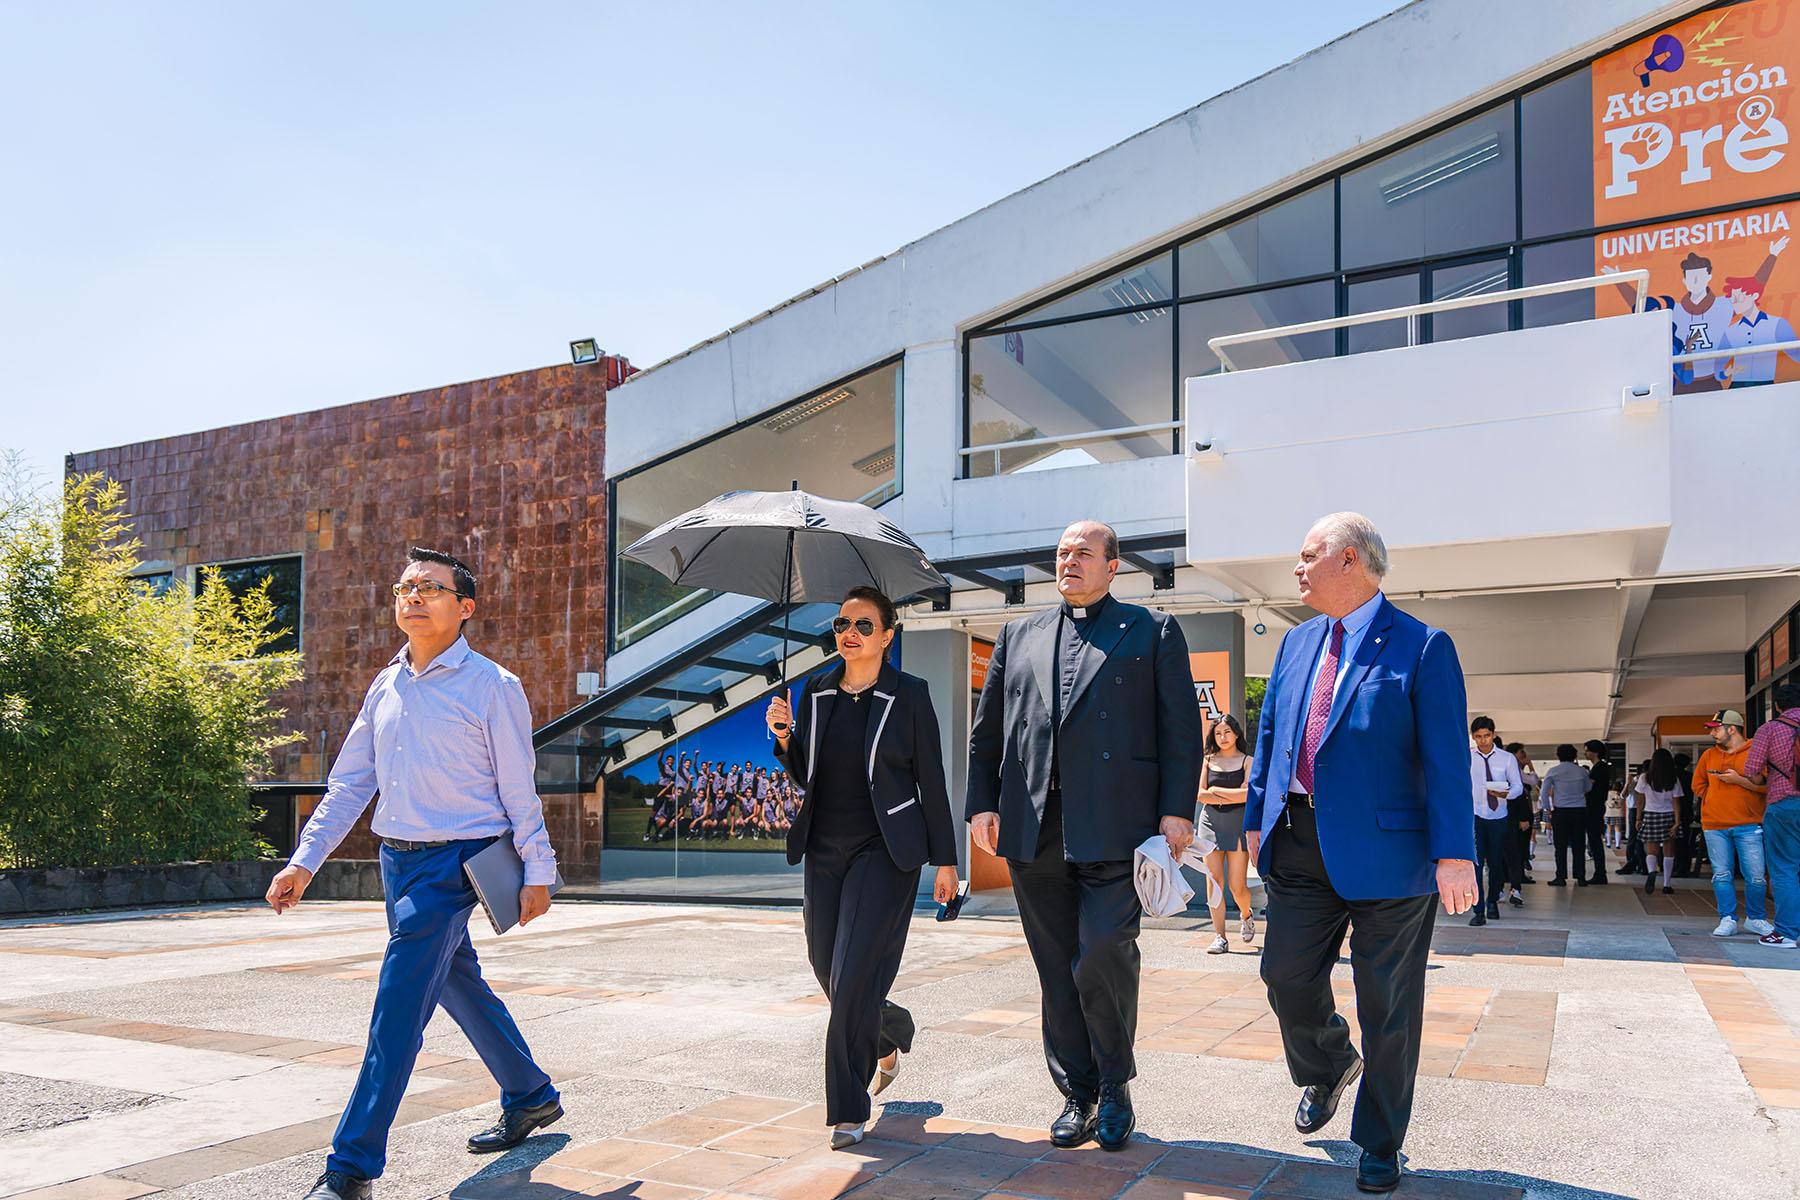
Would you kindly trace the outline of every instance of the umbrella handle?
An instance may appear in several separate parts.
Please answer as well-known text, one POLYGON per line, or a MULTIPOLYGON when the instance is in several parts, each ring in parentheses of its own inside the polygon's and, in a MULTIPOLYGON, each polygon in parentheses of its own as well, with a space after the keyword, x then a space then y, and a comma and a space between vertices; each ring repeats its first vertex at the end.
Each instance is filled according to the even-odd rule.
MULTIPOLYGON (((785 696, 788 682, 789 660, 788 648, 790 635, 792 564, 795 532, 790 528, 787 535, 784 559, 783 623, 782 644, 782 688, 785 696)), ((785 733, 787 729, 786 723, 777 723, 775 729, 777 733, 785 733)), ((793 486, 797 491, 797 480, 793 486)))

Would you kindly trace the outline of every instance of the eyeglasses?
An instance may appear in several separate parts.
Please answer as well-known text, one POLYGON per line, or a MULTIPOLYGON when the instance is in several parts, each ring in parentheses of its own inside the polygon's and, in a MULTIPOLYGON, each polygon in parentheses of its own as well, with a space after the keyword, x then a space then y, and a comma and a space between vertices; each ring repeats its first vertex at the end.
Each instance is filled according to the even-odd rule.
POLYGON ((867 618, 860 618, 853 620, 846 617, 840 616, 833 619, 831 626, 832 632, 837 636, 841 636, 853 627, 863 637, 873 636, 875 632, 875 623, 867 618))
POLYGON ((415 580, 417 581, 394 583, 391 589, 395 598, 402 598, 416 591, 422 599, 431 600, 445 592, 460 597, 464 597, 464 593, 431 580, 415 580))

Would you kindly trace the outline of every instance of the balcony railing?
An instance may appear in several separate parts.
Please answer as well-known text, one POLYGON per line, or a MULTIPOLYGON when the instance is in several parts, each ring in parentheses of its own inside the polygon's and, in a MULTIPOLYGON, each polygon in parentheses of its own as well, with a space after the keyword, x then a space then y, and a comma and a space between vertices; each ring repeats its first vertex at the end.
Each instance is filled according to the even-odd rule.
MULTIPOLYGON (((1428 302, 1365 313, 1340 316, 1268 329, 1216 336, 1207 342, 1225 372, 1238 369, 1226 353, 1225 348, 1400 319, 1413 319, 1425 315, 1626 284, 1635 285, 1634 313, 1643 313, 1649 278, 1648 269, 1636 269, 1470 296, 1428 302)), ((1715 352, 1701 357, 1721 357, 1715 352)))

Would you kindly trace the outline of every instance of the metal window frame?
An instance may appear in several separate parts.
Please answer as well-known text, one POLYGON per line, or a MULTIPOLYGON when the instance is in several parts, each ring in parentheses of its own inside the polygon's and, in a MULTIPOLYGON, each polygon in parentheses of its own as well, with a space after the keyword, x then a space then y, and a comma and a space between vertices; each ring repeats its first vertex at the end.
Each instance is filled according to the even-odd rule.
POLYGON ((608 657, 618 651, 618 564, 624 547, 618 544, 618 486, 620 482, 669 463, 698 448, 763 422, 773 414, 850 383, 857 379, 890 366, 898 366, 894 399, 895 446, 894 492, 889 501, 903 495, 904 487, 901 468, 904 461, 903 428, 905 369, 905 352, 901 351, 815 387, 795 398, 761 410, 757 413, 607 478, 607 553, 604 651, 608 657))
MULTIPOLYGON (((1524 251, 1536 246, 1604 235, 1643 226, 1644 220, 1612 223, 1524 237, 1522 164, 1526 151, 1522 111, 1524 97, 1579 72, 1590 70, 1596 61, 1643 38, 1640 32, 1595 51, 1574 64, 1527 81, 1474 108, 1455 113, 1426 128, 1349 161, 1325 175, 1307 179, 1250 208, 1235 212, 1077 281, 1004 315, 970 327, 957 338, 963 354, 962 449, 969 449, 970 353, 974 339, 1126 314, 1164 305, 1150 304, 1040 320, 1017 320, 1017 316, 1041 309, 1168 253, 1172 258, 1173 413, 1179 419, 1181 400, 1179 321, 1182 304, 1219 299, 1316 282, 1336 281, 1339 317, 1345 315, 1345 286, 1351 273, 1360 279, 1415 268, 1421 276, 1421 302, 1425 301, 1431 269, 1456 265, 1458 261, 1510 257, 1512 291, 1522 285, 1524 251), (1474 118, 1510 105, 1514 140, 1512 169, 1515 213, 1513 237, 1508 241, 1465 248, 1450 254, 1369 264, 1347 274, 1343 266, 1342 182, 1347 175, 1474 118), (1334 229, 1334 271, 1194 295, 1183 295, 1178 274, 1181 247, 1265 212, 1329 181, 1333 188, 1334 229)), ((1665 214, 1660 221, 1679 222, 1735 211, 1757 204, 1773 205, 1800 201, 1800 191, 1665 214)), ((1510 303, 1508 329, 1524 328, 1523 298, 1510 303)), ((1686 16, 1733 6, 1738 0, 1720 0, 1686 16)), ((1346 355, 1347 335, 1340 330, 1335 356, 1346 355)), ((960 478, 972 478, 967 454, 961 456, 960 478)), ((1428 317, 1420 340, 1428 341, 1428 317)))
POLYGON ((283 553, 235 558, 195 564, 188 567, 188 590, 190 597, 198 597, 204 569, 244 566, 293 560, 298 566, 296 609, 294 654, 304 654, 304 618, 306 607, 306 585, 307 575, 305 550, 283 553))

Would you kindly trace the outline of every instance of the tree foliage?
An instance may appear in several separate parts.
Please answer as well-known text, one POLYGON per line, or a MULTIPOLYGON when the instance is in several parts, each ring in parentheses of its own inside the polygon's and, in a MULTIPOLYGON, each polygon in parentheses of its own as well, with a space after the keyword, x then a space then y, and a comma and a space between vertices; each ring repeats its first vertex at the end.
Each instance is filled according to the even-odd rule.
POLYGON ((300 736, 273 732, 282 713, 270 697, 300 677, 299 656, 262 653, 280 634, 265 589, 235 598, 225 586, 157 592, 132 578, 141 563, 120 486, 98 474, 67 480, 59 503, 48 502, 15 485, 0 500, 0 863, 12 866, 83 866, 254 857, 270 850, 252 831, 258 813, 247 781, 267 774, 271 750, 300 736))

